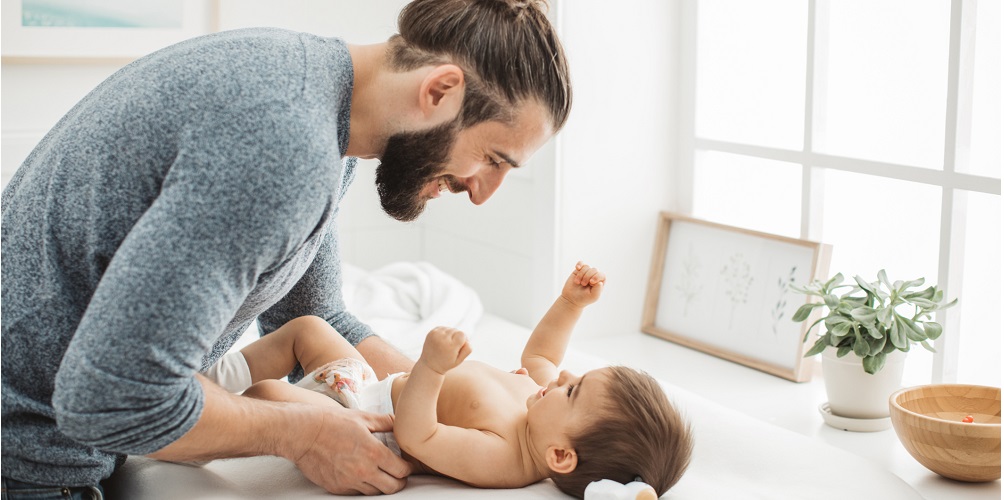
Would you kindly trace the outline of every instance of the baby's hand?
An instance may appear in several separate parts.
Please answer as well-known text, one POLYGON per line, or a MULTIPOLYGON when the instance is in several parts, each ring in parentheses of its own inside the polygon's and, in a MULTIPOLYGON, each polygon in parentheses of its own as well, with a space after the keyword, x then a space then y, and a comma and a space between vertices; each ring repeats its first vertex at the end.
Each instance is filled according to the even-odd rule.
POLYGON ((471 352, 471 348, 467 340, 466 334, 459 330, 447 327, 437 327, 430 331, 427 336, 419 362, 423 362, 430 368, 439 374, 443 374, 459 365, 471 352))
POLYGON ((606 279, 605 274, 596 269, 584 264, 581 261, 576 264, 575 269, 566 281, 561 294, 564 298, 576 306, 581 307, 594 303, 599 298, 606 279))

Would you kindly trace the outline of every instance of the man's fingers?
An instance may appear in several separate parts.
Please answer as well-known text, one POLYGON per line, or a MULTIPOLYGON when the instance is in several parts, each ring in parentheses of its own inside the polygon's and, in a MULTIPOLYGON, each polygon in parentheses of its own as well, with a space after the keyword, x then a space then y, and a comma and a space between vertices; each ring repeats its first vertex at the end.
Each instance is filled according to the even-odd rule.
POLYGON ((386 473, 381 473, 379 476, 371 480, 367 486, 371 486, 375 491, 375 493, 365 493, 368 494, 392 494, 397 492, 404 488, 407 483, 407 478, 398 478, 386 473))
POLYGON ((400 457, 388 449, 386 454, 382 456, 378 460, 378 467, 390 477, 404 481, 413 471, 411 465, 400 457))
POLYGON ((370 432, 392 432, 394 420, 393 415, 387 414, 380 414, 364 412, 359 412, 362 417, 363 417, 365 425, 370 432))

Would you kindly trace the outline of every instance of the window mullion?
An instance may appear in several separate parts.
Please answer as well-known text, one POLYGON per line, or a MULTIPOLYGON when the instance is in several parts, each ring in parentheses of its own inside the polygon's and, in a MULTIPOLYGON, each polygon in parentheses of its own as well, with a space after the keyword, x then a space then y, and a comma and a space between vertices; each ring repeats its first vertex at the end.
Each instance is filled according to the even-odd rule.
POLYGON ((802 197, 800 234, 802 238, 818 241, 822 238, 825 169, 811 163, 809 159, 814 151, 825 138, 825 106, 828 42, 828 0, 809 0, 806 41, 805 95, 802 163, 802 197))
POLYGON ((687 214, 693 214, 695 194, 696 118, 697 45, 698 0, 685 0, 680 2, 680 71, 681 77, 680 82, 678 108, 679 117, 678 146, 678 175, 676 179, 676 197, 675 210, 687 214))
MULTIPOLYGON (((952 0, 946 111, 944 170, 949 174, 968 171, 970 133, 972 118, 972 96, 975 50, 976 14, 977 0, 952 0)), ((945 291, 947 298, 958 297, 962 290, 965 243, 967 192, 944 187, 943 191, 940 241, 938 282, 945 291)), ((960 307, 937 312, 936 320, 944 326, 945 335, 936 340, 932 382, 938 383, 953 382, 957 379, 962 332, 960 307)))

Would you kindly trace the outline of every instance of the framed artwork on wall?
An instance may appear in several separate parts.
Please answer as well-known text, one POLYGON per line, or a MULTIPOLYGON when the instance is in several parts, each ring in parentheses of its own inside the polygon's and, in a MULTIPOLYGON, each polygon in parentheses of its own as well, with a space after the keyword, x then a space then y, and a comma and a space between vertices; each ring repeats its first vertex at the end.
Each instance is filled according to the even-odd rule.
POLYGON ((824 279, 828 271, 831 247, 820 243, 754 231, 701 220, 678 214, 664 212, 660 214, 642 320, 642 330, 649 334, 784 378, 799 382, 811 379, 811 364, 803 361, 809 344, 803 343, 806 329, 819 315, 800 323, 792 322, 793 313, 809 298, 790 289, 792 285, 803 285, 815 279, 824 279))
POLYGON ((217 0, 5 0, 2 4, 2 55, 5 62, 48 62, 54 60, 131 60, 177 42, 214 31, 216 27, 217 0))

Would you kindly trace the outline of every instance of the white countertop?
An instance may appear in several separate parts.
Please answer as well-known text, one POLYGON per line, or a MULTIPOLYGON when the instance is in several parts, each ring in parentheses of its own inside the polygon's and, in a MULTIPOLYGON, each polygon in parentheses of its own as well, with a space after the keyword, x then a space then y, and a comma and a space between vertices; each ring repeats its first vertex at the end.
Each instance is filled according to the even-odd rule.
POLYGON ((900 443, 893 429, 876 432, 850 432, 836 429, 826 425, 818 411, 819 406, 827 400, 818 363, 812 382, 796 383, 641 333, 634 333, 622 336, 597 339, 573 340, 574 349, 606 359, 613 363, 635 367, 717 403, 777 426, 809 437, 868 459, 898 476, 929 500, 984 500, 1001 498, 1001 480, 987 483, 964 483, 944 478, 930 471, 917 462, 900 443))

